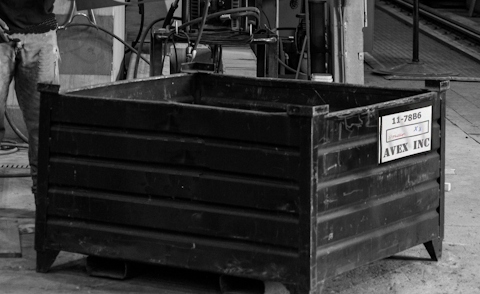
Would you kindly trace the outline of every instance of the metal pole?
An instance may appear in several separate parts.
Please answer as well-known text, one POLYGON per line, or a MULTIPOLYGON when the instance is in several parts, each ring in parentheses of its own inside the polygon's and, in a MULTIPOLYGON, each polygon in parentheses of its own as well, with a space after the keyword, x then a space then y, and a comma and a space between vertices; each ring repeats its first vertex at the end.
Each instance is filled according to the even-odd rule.
MULTIPOLYGON (((373 72, 378 74, 400 76, 408 76, 412 78, 421 77, 425 79, 428 77, 437 78, 442 77, 446 79, 451 79, 450 76, 457 75, 459 73, 447 72, 440 72, 437 70, 430 69, 427 65, 420 61, 419 56, 419 0, 414 0, 413 3, 413 57, 411 62, 386 69, 382 68, 378 69, 374 69, 373 72)), ((395 2, 398 0, 390 0, 395 2)))
MULTIPOLYGON (((306 48, 308 48, 307 51, 307 80, 310 80, 312 71, 311 68, 312 57, 311 53, 312 53, 310 48, 311 44, 311 30, 310 13, 310 8, 308 0, 304 0, 303 4, 305 8, 305 17, 306 29, 306 33, 305 37, 307 41, 306 48)), ((301 55, 300 58, 304 58, 301 55)), ((315 16, 313 17, 317 17, 319 16, 315 16)))
POLYGON ((326 31, 325 20, 326 0, 309 0, 309 13, 308 17, 310 21, 310 47, 308 50, 309 54, 311 54, 311 73, 326 73, 326 42, 325 37, 326 31))
POLYGON ((412 62, 419 62, 419 11, 419 0, 414 0, 413 13, 413 55, 412 62))

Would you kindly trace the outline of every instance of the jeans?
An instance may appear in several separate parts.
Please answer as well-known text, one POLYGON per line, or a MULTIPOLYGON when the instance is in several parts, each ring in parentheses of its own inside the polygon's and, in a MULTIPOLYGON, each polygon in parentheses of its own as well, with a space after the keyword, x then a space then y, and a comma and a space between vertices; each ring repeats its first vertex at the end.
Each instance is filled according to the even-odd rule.
POLYGON ((33 183, 32 190, 36 194, 37 178, 39 117, 40 103, 40 94, 37 90, 37 83, 52 83, 59 84, 58 62, 59 58, 56 31, 51 31, 43 34, 14 34, 10 35, 10 39, 20 39, 20 42, 11 41, 7 42, 0 41, 0 141, 3 140, 5 133, 5 120, 4 118, 9 87, 13 78, 15 81, 15 91, 18 103, 21 110, 27 128, 29 148, 28 155, 33 183))

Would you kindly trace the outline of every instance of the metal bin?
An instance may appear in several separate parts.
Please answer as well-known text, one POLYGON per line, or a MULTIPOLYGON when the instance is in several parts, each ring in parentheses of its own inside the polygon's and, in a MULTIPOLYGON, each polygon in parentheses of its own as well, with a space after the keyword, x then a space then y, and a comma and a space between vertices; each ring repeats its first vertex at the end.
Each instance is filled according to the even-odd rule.
MULTIPOLYGON (((246 78, 212 74, 195 73, 145 79, 85 88, 60 94, 56 85, 41 85, 41 114, 36 228, 37 272, 47 272, 60 250, 87 255, 185 268, 283 283, 298 293, 319 293, 324 279, 392 255, 419 244, 424 244, 434 261, 440 256, 444 229, 445 100, 448 81, 427 81, 425 90, 399 89, 275 79, 246 78), (422 125, 430 132, 429 150, 381 162, 386 157, 404 152, 398 146, 383 153, 381 120, 386 123, 412 112, 418 117, 424 109, 422 125)), ((387 140, 400 136, 390 127, 387 140)))

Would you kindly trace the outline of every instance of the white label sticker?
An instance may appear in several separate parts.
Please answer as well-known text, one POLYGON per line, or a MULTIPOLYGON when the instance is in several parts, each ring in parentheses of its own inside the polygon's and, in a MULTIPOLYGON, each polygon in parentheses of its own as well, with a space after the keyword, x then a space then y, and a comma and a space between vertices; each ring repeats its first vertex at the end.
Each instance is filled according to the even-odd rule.
POLYGON ((432 106, 420 108, 393 114, 382 116, 379 119, 379 163, 383 163, 431 150, 431 138, 432 116, 432 106))

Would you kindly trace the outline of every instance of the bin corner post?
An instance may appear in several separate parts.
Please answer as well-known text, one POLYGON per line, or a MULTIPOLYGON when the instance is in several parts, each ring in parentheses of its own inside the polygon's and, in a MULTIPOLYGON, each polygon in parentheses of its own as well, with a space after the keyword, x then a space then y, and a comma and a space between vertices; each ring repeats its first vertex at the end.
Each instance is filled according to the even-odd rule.
POLYGON ((444 238, 445 202, 445 165, 446 143, 446 94, 450 87, 450 80, 425 80, 425 87, 431 91, 437 92, 437 100, 440 106, 440 119, 439 124, 441 129, 440 132, 440 142, 441 142, 439 151, 440 159, 440 172, 439 185, 440 195, 438 211, 439 215, 439 235, 438 239, 430 241, 424 244, 432 260, 436 261, 442 256, 442 242, 444 238))
POLYGON ((317 223, 318 201, 317 193, 318 179, 318 144, 320 137, 324 135, 325 116, 328 112, 328 104, 323 106, 309 107, 309 111, 304 107, 293 106, 287 109, 289 115, 297 117, 300 121, 300 163, 303 167, 299 176, 300 191, 299 195, 300 209, 299 222, 300 220, 300 250, 299 275, 303 280, 299 282, 296 286, 297 293, 302 293, 315 294, 320 293, 323 283, 323 277, 318 277, 318 267, 316 254, 317 246, 317 223))
POLYGON ((51 111, 52 97, 59 95, 60 86, 53 84, 38 84, 37 90, 41 93, 40 100, 40 112, 39 135, 38 158, 37 192, 34 194, 36 207, 35 226, 36 230, 35 235, 35 249, 37 252, 36 267, 36 271, 44 273, 47 272, 55 260, 59 252, 55 250, 50 250, 46 248, 47 197, 48 189, 48 177, 50 129, 51 111))
POLYGON ((60 85, 56 84, 43 83, 39 83, 37 86, 37 90, 41 93, 59 93, 60 87, 60 85))
POLYGON ((168 38, 167 31, 163 28, 155 28, 155 27, 151 30, 150 57, 150 76, 158 76, 163 75, 164 59, 164 54, 167 52, 164 52, 164 47, 168 42, 168 38))
POLYGON ((47 273, 54 262, 59 253, 59 251, 55 250, 38 250, 37 248, 36 268, 36 272, 43 273, 47 273))
POLYGON ((440 92, 446 92, 449 88, 450 90, 450 80, 426 80, 425 83, 425 88, 431 91, 440 92))

